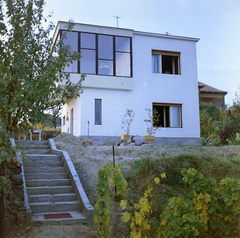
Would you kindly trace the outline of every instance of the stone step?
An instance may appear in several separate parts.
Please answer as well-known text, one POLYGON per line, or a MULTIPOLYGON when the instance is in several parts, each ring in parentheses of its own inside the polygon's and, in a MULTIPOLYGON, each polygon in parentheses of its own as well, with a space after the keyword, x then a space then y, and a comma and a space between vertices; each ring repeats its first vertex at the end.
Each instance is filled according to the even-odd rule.
POLYGON ((56 161, 47 160, 43 161, 35 161, 29 162, 29 161, 24 163, 24 166, 25 168, 30 167, 47 167, 45 166, 50 167, 62 167, 64 166, 64 162, 62 161, 56 161))
POLYGON ((50 161, 48 160, 55 161, 62 161, 61 157, 60 155, 48 154, 26 154, 26 162, 41 161, 50 161))
MULTIPOLYGON (((49 219, 45 219, 43 215, 46 214, 46 213, 36 213, 32 215, 32 218, 33 222, 40 225, 45 224, 49 224, 53 225, 58 224, 77 224, 86 223, 87 221, 87 217, 82 213, 78 211, 67 211, 63 213, 67 213, 71 214, 72 218, 65 218, 49 219)), ((59 213, 53 212, 47 212, 48 215, 49 214, 57 214, 59 213)), ((62 213, 61 211, 60 213, 62 213)))
POLYGON ((51 153, 50 149, 26 149, 25 152, 25 154, 50 154, 51 153))
POLYGON ((33 195, 48 194, 52 194, 73 193, 74 191, 73 187, 71 186, 43 186, 41 187, 27 187, 27 191, 28 195, 33 195))
POLYGON ((77 195, 74 193, 67 193, 65 194, 57 194, 49 195, 51 194, 34 195, 30 195, 29 197, 29 201, 30 203, 47 202, 55 202, 72 201, 77 200, 77 195))
POLYGON ((69 201, 73 201, 77 199, 77 195, 74 193, 67 193, 65 194, 54 194, 52 195, 48 194, 32 195, 29 196, 29 201, 30 203, 45 202, 58 202, 69 201))
POLYGON ((62 186, 71 185, 71 183, 70 179, 40 179, 36 180, 26 180, 26 186, 29 187, 34 187, 51 186, 62 186))
POLYGON ((66 172, 65 167, 37 167, 39 168, 31 167, 25 167, 24 169, 25 173, 64 173, 66 172))
POLYGON ((31 210, 33 213, 54 212, 60 212, 73 211, 77 211, 80 209, 80 205, 78 201, 68 201, 66 202, 54 202, 56 203, 50 202, 45 202, 29 203, 31 210))
POLYGON ((17 145, 17 148, 21 150, 36 149, 49 149, 49 145, 33 145, 29 144, 31 145, 25 144, 21 145, 17 145))
POLYGON ((69 177, 70 176, 66 173, 26 173, 26 170, 25 172, 25 177, 27 180, 36 179, 68 179, 69 177))
POLYGON ((24 141, 20 140, 22 141, 18 140, 15 140, 16 146, 17 147, 23 145, 48 145, 48 141, 38 141, 36 140, 32 141, 28 140, 24 141))

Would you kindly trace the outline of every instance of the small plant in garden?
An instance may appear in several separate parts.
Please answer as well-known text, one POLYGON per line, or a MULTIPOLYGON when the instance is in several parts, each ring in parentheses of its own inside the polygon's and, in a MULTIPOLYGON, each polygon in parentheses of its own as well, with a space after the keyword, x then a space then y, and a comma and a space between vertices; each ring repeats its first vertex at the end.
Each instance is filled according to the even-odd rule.
POLYGON ((122 129, 125 129, 126 135, 129 135, 130 131, 130 126, 134 118, 135 114, 135 112, 131 109, 126 109, 125 113, 122 117, 122 129))
POLYGON ((161 129, 159 125, 160 115, 156 109, 150 110, 152 109, 145 109, 147 112, 148 116, 148 120, 144 120, 147 121, 147 134, 150 136, 154 135, 157 131, 161 129))
POLYGON ((207 137, 207 141, 208 145, 214 146, 218 146, 221 145, 221 139, 218 135, 214 134, 212 134, 207 137))
POLYGON ((226 140, 231 138, 233 133, 230 127, 231 126, 226 126, 223 128, 225 129, 219 132, 219 137, 223 140, 221 141, 226 142, 226 140))
MULTIPOLYGON (((144 195, 141 199, 140 197, 139 203, 131 204, 131 206, 130 211, 128 211, 124 212, 124 214, 122 218, 125 222, 131 221, 130 227, 131 231, 131 235, 130 236, 131 238, 140 237, 156 237, 157 229, 158 228, 156 222, 154 222, 154 219, 151 219, 152 205, 151 200, 153 188, 153 186, 149 186, 147 190, 145 191, 144 195)), ((127 200, 122 200, 120 205, 123 210, 126 210, 128 204, 127 200)), ((156 185, 160 183, 160 178, 156 177, 153 181, 157 184, 156 185)), ((162 179, 166 177, 165 172, 160 175, 162 179)))
POLYGON ((126 193, 127 189, 127 183, 123 176, 121 172, 122 164, 117 165, 115 169, 111 164, 106 164, 100 167, 98 174, 98 178, 97 193, 99 197, 98 201, 95 205, 94 210, 95 215, 94 218, 94 227, 97 231, 97 238, 109 238, 113 229, 110 226, 111 215, 110 210, 110 205, 111 201, 110 194, 115 186, 115 190, 114 192, 116 197, 124 197, 126 193))

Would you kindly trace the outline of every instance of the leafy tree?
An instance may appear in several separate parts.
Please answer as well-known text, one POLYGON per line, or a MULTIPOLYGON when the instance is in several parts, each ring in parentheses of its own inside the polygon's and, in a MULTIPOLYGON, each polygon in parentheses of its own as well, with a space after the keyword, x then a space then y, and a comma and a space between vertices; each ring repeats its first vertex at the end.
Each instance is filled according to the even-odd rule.
POLYGON ((211 102, 209 103, 205 102, 201 102, 200 101, 199 106, 200 111, 206 110, 207 115, 210 117, 215 121, 219 120, 220 113, 220 109, 214 104, 211 102))
MULTIPOLYGON (((63 72, 64 67, 74 61, 80 59, 79 53, 71 51, 70 46, 63 46, 63 37, 56 42, 53 43, 50 37, 50 32, 54 27, 51 22, 46 30, 42 26, 42 20, 48 21, 43 16, 43 12, 44 0, 0 0, 0 120, 2 124, 0 151, 6 155, 11 154, 12 150, 9 136, 14 134, 32 129, 32 125, 44 120, 45 116, 44 112, 46 109, 55 107, 64 103, 66 99, 77 97, 79 89, 85 76, 80 76, 78 84, 72 84, 69 78, 69 74, 63 72), (65 87, 59 87, 57 82, 65 82, 65 87)), ((6 157, 0 160, 2 169, 5 161, 6 157)), ((72 29, 73 24, 69 23, 69 30, 72 29)), ((0 208, 4 205, 0 203, 0 208)), ((0 186, 3 194, 2 186, 0 186)))

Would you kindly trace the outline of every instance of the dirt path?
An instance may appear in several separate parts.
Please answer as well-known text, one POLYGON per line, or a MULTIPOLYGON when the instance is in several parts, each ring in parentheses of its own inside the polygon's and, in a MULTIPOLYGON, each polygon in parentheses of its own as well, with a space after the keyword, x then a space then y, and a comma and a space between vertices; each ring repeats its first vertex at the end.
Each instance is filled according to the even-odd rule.
MULTIPOLYGON (((99 146, 82 146, 80 139, 70 134, 62 133, 54 139, 58 149, 65 150, 68 152, 74 164, 91 204, 94 206, 97 200, 96 187, 98 180, 97 175, 101 165, 112 161, 112 146, 107 145, 99 146)), ((161 145, 148 145, 136 147, 129 146, 123 147, 115 147, 116 164, 124 162, 123 173, 126 173, 131 162, 135 159, 148 156, 155 157, 163 156, 165 157, 174 156, 182 154, 194 154, 199 156, 204 155, 227 157, 236 157, 240 156, 240 146, 205 147, 199 146, 183 146, 161 145)), ((14 235, 9 234, 9 238, 17 237, 24 238, 22 237, 41 238, 39 237, 59 238, 63 237, 72 238, 78 237, 83 238, 89 238, 96 237, 96 232, 94 230, 92 225, 76 225, 54 226, 51 225, 39 227, 29 226, 16 227, 14 235)), ((126 237, 126 229, 123 224, 119 223, 116 237, 119 238, 126 237)), ((120 211, 113 211, 113 215, 119 212, 120 211)), ((13 233, 14 229, 10 229, 13 233)), ((113 216, 113 220, 115 220, 114 215, 113 216)))

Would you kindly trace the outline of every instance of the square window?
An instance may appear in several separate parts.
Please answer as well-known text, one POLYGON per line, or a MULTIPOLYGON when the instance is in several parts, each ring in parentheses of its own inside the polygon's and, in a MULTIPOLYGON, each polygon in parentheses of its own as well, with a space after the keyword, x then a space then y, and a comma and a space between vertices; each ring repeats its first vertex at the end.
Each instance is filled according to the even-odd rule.
POLYGON ((162 127, 167 127, 178 128, 182 127, 181 116, 181 105, 167 104, 165 104, 153 103, 153 110, 155 110, 157 111, 159 116, 159 120, 157 124, 153 126, 162 127))
POLYGON ((180 53, 176 52, 168 52, 152 50, 152 72, 155 73, 169 74, 180 75, 180 53))
POLYGON ((81 42, 80 46, 81 48, 88 49, 95 49, 96 47, 96 35, 94 34, 85 33, 81 33, 80 44, 81 42))

